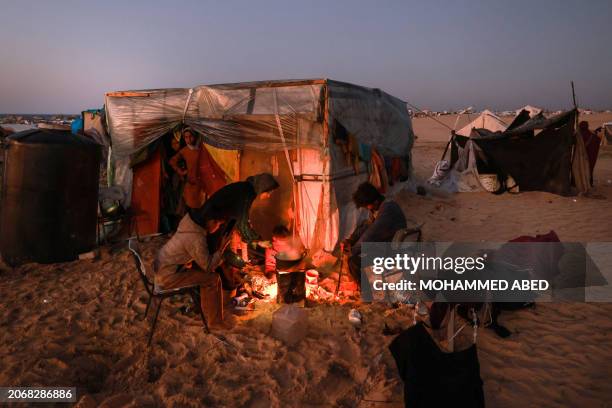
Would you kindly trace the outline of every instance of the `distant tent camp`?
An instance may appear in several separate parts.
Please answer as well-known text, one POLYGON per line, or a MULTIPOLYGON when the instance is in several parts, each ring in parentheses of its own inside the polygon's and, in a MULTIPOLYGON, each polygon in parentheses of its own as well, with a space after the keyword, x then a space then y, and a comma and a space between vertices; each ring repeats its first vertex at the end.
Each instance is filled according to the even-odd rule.
POLYGON ((492 112, 488 110, 484 110, 478 117, 468 124, 456 132, 456 134, 465 137, 469 137, 473 129, 486 129, 492 132, 503 131, 507 128, 507 124, 492 112))
POLYGON ((222 169, 227 182, 242 180, 251 175, 266 172, 273 174, 282 186, 273 200, 262 203, 255 202, 251 214, 252 225, 266 238, 276 224, 293 222, 306 247, 330 249, 355 227, 359 214, 351 200, 351 194, 359 183, 368 180, 368 165, 375 154, 407 177, 411 165, 411 150, 414 137, 410 118, 404 102, 382 91, 327 79, 269 81, 201 86, 188 89, 164 89, 106 93, 106 119, 112 144, 113 184, 123 188, 136 216, 138 233, 158 232, 163 211, 163 158, 175 153, 163 144, 180 134, 179 128, 185 124, 195 130, 204 140, 207 159, 222 169))
POLYGON ((440 163, 435 169, 439 172, 432 177, 431 182, 447 190, 460 192, 481 191, 489 191, 499 193, 506 191, 545 191, 557 194, 568 195, 574 191, 573 183, 578 191, 585 191, 584 180, 586 154, 580 138, 575 138, 575 123, 577 112, 573 110, 546 119, 541 112, 531 119, 528 111, 521 111, 505 131, 493 131, 486 129, 472 129, 469 137, 455 134, 451 141, 451 157, 443 175, 439 169, 440 163))

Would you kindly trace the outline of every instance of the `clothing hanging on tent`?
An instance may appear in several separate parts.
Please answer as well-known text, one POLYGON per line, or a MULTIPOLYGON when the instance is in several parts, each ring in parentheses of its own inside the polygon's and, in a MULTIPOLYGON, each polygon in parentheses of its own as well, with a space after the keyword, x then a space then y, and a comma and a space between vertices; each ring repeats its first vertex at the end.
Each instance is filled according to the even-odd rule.
POLYGON ((371 152, 370 170, 370 174, 369 181, 383 194, 387 191, 388 183, 387 171, 386 168, 384 158, 380 155, 376 149, 372 147, 371 152))
POLYGON ((594 133, 588 129, 588 123, 585 127, 581 122, 579 132, 583 140, 589 164, 590 172, 590 181, 591 187, 593 184, 593 174, 599 151, 601 142, 601 139, 594 133))
POLYGON ((583 138, 577 133, 575 139, 574 149, 571 163, 572 179, 573 184, 579 192, 584 193, 588 191, 590 187, 591 174, 590 169, 590 165, 586 149, 583 138))
POLYGON ((210 153, 208 149, 203 146, 199 149, 199 169, 201 186, 206 194, 209 197, 228 183, 229 178, 222 169, 216 162, 210 153))
POLYGON ((397 157, 395 158, 391 158, 390 160, 389 179, 391 183, 395 183, 395 182, 399 181, 402 175, 402 167, 401 158, 397 157))

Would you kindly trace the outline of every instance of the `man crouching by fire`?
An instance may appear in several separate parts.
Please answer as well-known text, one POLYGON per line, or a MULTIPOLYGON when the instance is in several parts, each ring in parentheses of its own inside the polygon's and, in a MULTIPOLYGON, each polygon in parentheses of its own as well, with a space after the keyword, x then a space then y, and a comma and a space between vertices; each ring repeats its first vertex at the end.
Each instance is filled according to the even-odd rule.
POLYGON ((357 208, 366 208, 369 212, 369 218, 357 226, 351 235, 343 241, 344 250, 350 252, 349 265, 349 270, 352 277, 359 285, 362 291, 362 298, 367 299, 372 298, 369 294, 370 289, 368 284, 361 286, 361 244, 364 242, 391 242, 397 231, 406 227, 406 219, 401 208, 395 201, 388 199, 377 190, 375 186, 368 182, 364 182, 358 186, 357 190, 353 193, 353 201, 357 208))

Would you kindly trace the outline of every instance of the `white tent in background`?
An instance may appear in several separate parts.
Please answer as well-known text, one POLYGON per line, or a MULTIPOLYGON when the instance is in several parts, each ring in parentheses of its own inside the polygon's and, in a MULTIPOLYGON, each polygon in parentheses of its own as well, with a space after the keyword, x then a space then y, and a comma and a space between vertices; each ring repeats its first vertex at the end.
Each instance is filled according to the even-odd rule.
POLYGON ((467 137, 469 137, 473 128, 480 129, 486 129, 492 132, 503 131, 507 128, 507 124, 492 112, 488 110, 484 110, 478 117, 468 124, 456 132, 456 134, 467 137))
POLYGON ((529 105, 527 105, 515 111, 515 115, 519 115, 521 111, 526 110, 529 114, 531 118, 532 118, 539 114, 543 112, 543 109, 529 105))

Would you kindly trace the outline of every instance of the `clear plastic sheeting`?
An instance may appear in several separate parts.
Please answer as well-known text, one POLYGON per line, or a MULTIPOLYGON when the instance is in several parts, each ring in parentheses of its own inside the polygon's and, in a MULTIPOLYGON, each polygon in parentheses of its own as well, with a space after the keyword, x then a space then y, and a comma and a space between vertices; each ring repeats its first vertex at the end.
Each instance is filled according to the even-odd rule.
POLYGON ((112 142, 113 154, 124 157, 134 153, 153 142, 182 122, 183 113, 189 94, 189 89, 164 89, 162 90, 134 91, 110 93, 106 95, 106 104, 107 122, 112 142))
POLYGON ((323 144, 323 125, 322 94, 323 84, 316 81, 299 81, 297 85, 288 85, 295 82, 253 83, 201 86, 189 89, 113 92, 106 95, 106 100, 110 130, 115 154, 123 156, 135 153, 181 123, 191 127, 203 136, 206 143, 219 148, 239 150, 246 149, 273 151, 303 147, 320 148, 323 144))
POLYGON ((177 89, 111 92, 106 95, 106 105, 109 131, 112 138, 114 153, 122 157, 138 151, 180 124, 189 125, 203 136, 205 143, 224 149, 274 151, 298 148, 311 148, 322 149, 326 144, 324 132, 326 101, 330 121, 337 120, 362 144, 376 145, 382 154, 396 157, 408 155, 414 139, 409 115, 404 102, 377 89, 372 89, 330 80, 329 79, 273 81, 200 86, 190 89, 177 89))
POLYGON ((195 129, 204 136, 206 142, 218 147, 235 149, 280 150, 287 148, 308 147, 318 148, 322 146, 322 114, 321 99, 322 85, 312 84, 285 86, 267 86, 240 88, 241 84, 231 85, 203 86, 195 88, 186 112, 185 123, 195 129), (305 124, 314 122, 320 124, 313 129, 305 124))

